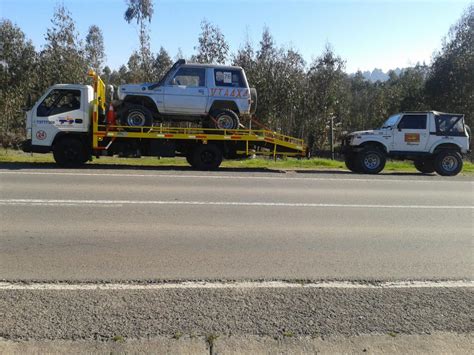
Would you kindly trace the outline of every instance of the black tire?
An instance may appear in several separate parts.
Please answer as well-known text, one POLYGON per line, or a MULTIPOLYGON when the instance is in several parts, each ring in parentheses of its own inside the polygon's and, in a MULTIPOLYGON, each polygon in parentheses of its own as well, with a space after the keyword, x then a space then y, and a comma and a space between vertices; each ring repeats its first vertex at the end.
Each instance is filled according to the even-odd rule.
POLYGON ((420 160, 415 160, 414 163, 415 168, 420 172, 424 174, 430 174, 434 172, 435 172, 434 163, 432 159, 418 159, 420 160))
POLYGON ((192 164, 193 168, 200 170, 216 170, 220 166, 223 157, 222 152, 216 145, 212 144, 204 144, 196 146, 196 147, 192 154, 192 164))
POLYGON ((151 111, 147 108, 143 106, 134 104, 126 104, 121 111, 120 116, 120 121, 123 126, 136 127, 147 127, 152 125, 153 119, 153 115, 151 111))
POLYGON ((361 169, 359 165, 358 164, 357 156, 352 154, 350 155, 345 155, 345 164, 348 170, 352 171, 350 172, 360 173, 361 171, 361 169))
POLYGON ((223 110, 218 110, 211 113, 212 118, 213 117, 214 121, 210 120, 214 123, 215 128, 227 130, 234 129, 238 129, 240 124, 239 118, 237 114, 233 111, 229 109, 221 109, 223 110))
POLYGON ((356 160, 357 166, 360 167, 362 173, 369 174, 377 174, 383 170, 385 166, 386 161, 386 157, 384 153, 379 149, 375 147, 365 147, 362 151, 358 153, 356 160))
POLYGON ((454 176, 458 174, 462 171, 463 165, 462 155, 458 152, 453 150, 442 150, 436 155, 434 163, 434 168, 436 172, 440 175, 445 176, 454 176))
POLYGON ((79 139, 71 137, 65 137, 60 140, 54 144, 53 149, 53 155, 56 162, 59 166, 67 168, 73 168, 82 166, 88 159, 87 153, 83 143, 79 139))
POLYGON ((186 157, 186 160, 190 166, 191 166, 195 165, 193 163, 193 155, 191 151, 190 153, 186 154, 185 159, 186 157))
POLYGON ((250 88, 251 105, 250 106, 250 114, 253 115, 256 113, 258 99, 257 101, 257 97, 258 98, 257 94, 257 90, 254 88, 250 88))

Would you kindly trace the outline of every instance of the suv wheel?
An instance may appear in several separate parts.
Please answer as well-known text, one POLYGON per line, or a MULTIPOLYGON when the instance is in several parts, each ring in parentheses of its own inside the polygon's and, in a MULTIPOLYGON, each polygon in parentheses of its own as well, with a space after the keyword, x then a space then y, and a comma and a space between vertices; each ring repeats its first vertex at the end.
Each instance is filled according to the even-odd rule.
POLYGON ((373 147, 365 147, 357 156, 356 164, 360 165, 361 172, 368 174, 377 174, 383 170, 385 166, 386 160, 385 154, 377 148, 373 147))
POLYGON ((234 129, 238 129, 240 123, 238 115, 233 111, 229 109, 223 109, 212 113, 211 115, 214 119, 215 123, 215 128, 227 130, 234 129))
POLYGON ((424 174, 429 174, 434 172, 435 170, 434 163, 432 159, 418 159, 420 160, 415 160, 414 163, 415 168, 420 172, 424 174))
POLYGON ((65 137, 58 142, 54 144, 53 149, 53 155, 56 163, 62 167, 71 168, 79 167, 87 161, 87 156, 85 148, 82 142, 78 139, 71 137, 65 137))
POLYGON ((126 126, 135 127, 142 127, 151 126, 153 117, 152 112, 145 107, 140 105, 132 104, 127 104, 124 108, 121 114, 121 121, 122 125, 126 126))
POLYGON ((460 153, 456 151, 445 150, 440 152, 435 156, 434 168, 436 172, 440 175, 445 176, 454 176, 461 172, 463 166, 463 162, 462 157, 460 153))
POLYGON ((217 169, 220 165, 222 161, 223 156, 221 151, 216 145, 212 144, 203 144, 198 146, 197 146, 192 154, 192 158, 191 160, 193 168, 200 170, 213 170, 217 169))

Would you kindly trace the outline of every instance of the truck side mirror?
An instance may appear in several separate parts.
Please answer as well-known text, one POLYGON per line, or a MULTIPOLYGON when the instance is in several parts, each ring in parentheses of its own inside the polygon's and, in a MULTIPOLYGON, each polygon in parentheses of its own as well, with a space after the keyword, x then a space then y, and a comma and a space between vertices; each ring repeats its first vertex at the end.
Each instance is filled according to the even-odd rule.
POLYGON ((32 107, 32 98, 31 93, 28 93, 26 106, 22 107, 22 110, 26 112, 27 111, 29 111, 32 107))

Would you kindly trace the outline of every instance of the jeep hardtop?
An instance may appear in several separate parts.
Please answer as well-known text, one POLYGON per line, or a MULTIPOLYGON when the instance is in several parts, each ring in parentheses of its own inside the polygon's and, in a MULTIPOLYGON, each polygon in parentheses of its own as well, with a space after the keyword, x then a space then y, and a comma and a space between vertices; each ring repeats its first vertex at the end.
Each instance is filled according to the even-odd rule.
POLYGON ((425 111, 423 112, 403 112, 390 116, 379 129, 353 132, 343 138, 342 150, 347 168, 351 171, 361 173, 376 174, 384 169, 386 158, 405 160, 412 160, 417 170, 423 173, 432 173, 436 171, 439 175, 448 176, 457 175, 462 169, 463 163, 462 156, 470 151, 470 130, 464 121, 464 115, 438 112, 434 111, 425 111))
POLYGON ((159 82, 130 85, 122 85, 118 88, 119 106, 117 110, 120 123, 127 126, 152 126, 154 122, 165 122, 188 121, 197 122, 207 128, 234 129, 239 128, 241 119, 254 114, 256 107, 256 90, 249 87, 245 73, 242 67, 207 64, 186 63, 186 61, 181 59, 175 63, 159 82))

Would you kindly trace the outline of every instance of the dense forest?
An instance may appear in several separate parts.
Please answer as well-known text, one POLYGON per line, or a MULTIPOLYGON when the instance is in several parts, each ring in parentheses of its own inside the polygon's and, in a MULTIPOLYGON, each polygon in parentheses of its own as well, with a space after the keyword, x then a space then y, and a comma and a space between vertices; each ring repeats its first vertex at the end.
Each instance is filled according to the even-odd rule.
MULTIPOLYGON (((287 134, 304 138, 313 150, 325 150, 328 143, 328 120, 333 117, 338 133, 376 127, 389 115, 404 110, 434 110, 463 113, 471 127, 474 113, 474 5, 471 5, 441 41, 441 49, 433 56, 431 65, 420 64, 397 73, 389 72, 389 80, 373 82, 366 80, 360 72, 350 75, 345 72, 345 59, 338 56, 330 44, 312 63, 306 63, 297 49, 277 46, 268 27, 264 29, 257 47, 246 41, 236 53, 230 53, 225 37, 218 27, 205 20, 201 23, 201 31, 193 55, 187 60, 204 63, 227 63, 241 66, 245 69, 250 85, 256 88, 259 94, 257 118, 266 125, 287 134)), ((84 38, 79 34, 72 15, 64 5, 59 5, 55 10, 45 37, 46 43, 41 49, 35 48, 19 27, 7 19, 0 19, 0 138, 3 147, 16 147, 24 136, 24 114, 22 110, 30 100, 35 101, 48 86, 57 83, 89 83, 85 73, 90 66, 100 73, 107 84, 117 85, 128 83, 158 81, 176 59, 183 56, 177 52, 173 57, 162 47, 157 54, 150 51, 151 32, 149 28, 154 8, 151 0, 128 0, 124 10, 124 21, 139 25, 139 48, 130 55, 128 62, 116 70, 111 70, 106 64, 105 45, 100 27, 92 24, 84 38)))

